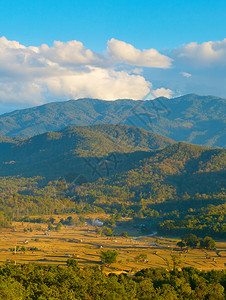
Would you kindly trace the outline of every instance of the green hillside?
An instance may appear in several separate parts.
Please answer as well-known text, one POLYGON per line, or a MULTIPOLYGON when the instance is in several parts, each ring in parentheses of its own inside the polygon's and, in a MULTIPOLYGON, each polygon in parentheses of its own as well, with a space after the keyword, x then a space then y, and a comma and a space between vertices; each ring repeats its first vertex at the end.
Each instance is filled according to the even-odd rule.
POLYGON ((226 100, 212 96, 200 96, 193 94, 188 95, 182 96, 169 101, 164 101, 170 111, 168 115, 164 115, 156 122, 154 122, 154 131, 177 141, 184 141, 190 143, 214 147, 226 147, 226 134, 225 130, 226 126, 226 100))
POLYGON ((94 99, 88 99, 72 100, 65 102, 56 102, 32 108, 12 112, 0 116, 0 136, 12 136, 29 137, 50 131, 57 131, 65 127, 73 125, 85 126, 99 124, 124 124, 139 127, 168 137, 174 140, 214 147, 225 147, 226 136, 225 132, 226 108, 226 100, 212 96, 201 96, 191 94, 172 99, 163 98, 158 98, 154 100, 146 101, 121 100, 113 101, 106 101, 94 99))
POLYGON ((33 176, 41 175, 55 179, 59 176, 63 176, 71 172, 85 175, 90 178, 94 175, 99 176, 98 174, 93 174, 92 166, 97 166, 98 159, 106 157, 112 153, 120 153, 124 154, 137 151, 143 151, 158 150, 174 143, 174 141, 159 135, 151 133, 143 129, 121 125, 97 125, 93 126, 72 126, 57 132, 49 132, 19 141, 9 139, 4 142, 0 143, 0 151, 1 155, 0 162, 0 176, 12 175, 33 176))
POLYGON ((226 150, 220 149, 211 149, 184 143, 177 143, 162 150, 155 153, 150 153, 148 158, 140 160, 133 169, 114 175, 109 178, 102 179, 87 186, 87 190, 92 200, 96 203, 100 203, 109 205, 109 202, 114 203, 124 203, 128 204, 145 203, 150 204, 159 202, 178 201, 185 195, 195 196, 197 194, 203 194, 212 195, 222 193, 226 185, 226 150), (95 192, 98 191, 98 196, 94 196, 95 192))
POLYGON ((18 142, 22 142, 23 140, 23 138, 15 137, 6 137, 2 136, 1 138, 0 136, 0 153, 1 155, 7 151, 12 147, 16 145, 18 142))
MULTIPOLYGON (((225 193, 226 181, 226 150, 213 149, 182 143, 177 143, 162 150, 155 153, 150 153, 144 158, 137 162, 135 167, 127 171, 119 173, 108 178, 101 178, 96 182, 87 184, 81 188, 69 194, 74 199, 75 203, 85 203, 97 206, 108 211, 115 212, 115 210, 136 220, 136 224, 143 226, 147 233, 157 231, 163 234, 177 235, 181 235, 192 232, 200 236, 207 234, 215 237, 224 237, 226 230, 226 197, 225 193)), ((108 225, 116 224, 116 220, 114 216, 108 225)), ((132 221, 131 226, 135 226, 132 221)))
MULTIPOLYGON (((163 149, 154 151, 134 150, 139 148, 134 142, 133 138, 113 144, 116 138, 115 133, 110 136, 109 132, 110 126, 102 126, 98 130, 99 135, 95 135, 95 128, 68 128, 58 133, 42 135, 40 137, 48 146, 48 141, 54 142, 51 147, 47 148, 50 152, 38 151, 36 140, 37 137, 20 142, 13 146, 12 151, 22 146, 20 156, 27 145, 31 158, 26 161, 26 152, 20 162, 2 164, 5 169, 0 169, 4 176, 0 177, 0 226, 7 226, 12 219, 21 219, 40 214, 47 215, 62 213, 77 213, 85 215, 94 212, 108 212, 112 217, 105 223, 109 227, 120 226, 119 221, 122 216, 131 218, 131 226, 143 226, 146 232, 158 231, 163 234, 180 235, 191 232, 201 236, 208 235, 221 238, 225 235, 226 225, 225 189, 226 183, 226 149, 214 149, 188 144, 183 142, 170 145, 163 149), (102 135, 102 142, 108 143, 108 147, 120 146, 123 151, 106 156, 88 157, 88 150, 94 154, 93 143, 102 135), (81 147, 71 148, 72 153, 76 148, 77 154, 64 154, 69 133, 77 135, 75 141, 80 141, 77 137, 84 138, 81 147), (55 149, 61 154, 50 160, 49 154, 55 149), (10 172, 10 168, 14 176, 5 177, 6 171, 10 172), (42 174, 52 175, 48 177, 33 176, 42 174), (61 141, 61 148, 57 148, 57 141, 61 141), (127 154, 124 150, 131 151, 132 147, 134 151, 127 154), (27 172, 34 175, 23 175, 27 172), (42 161, 42 152, 45 157, 42 161)), ((136 137, 137 133, 136 128, 124 126, 122 127, 127 133, 132 130, 131 134, 136 137)), ((141 133, 149 135, 144 130, 138 129, 141 133)), ((144 145, 148 145, 148 141, 142 140, 144 145)), ((164 138, 161 138, 161 147, 164 138)))

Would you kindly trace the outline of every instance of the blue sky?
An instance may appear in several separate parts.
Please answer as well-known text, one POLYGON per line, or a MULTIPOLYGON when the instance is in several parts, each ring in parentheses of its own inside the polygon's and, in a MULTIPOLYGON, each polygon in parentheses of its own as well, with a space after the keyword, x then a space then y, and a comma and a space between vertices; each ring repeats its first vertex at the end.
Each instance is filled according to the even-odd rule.
POLYGON ((182 1, 139 1, 135 0, 91 1, 23 0, 0 0, 0 37, 4 37, 0 44, 0 112, 8 111, 17 108, 30 106, 56 100, 84 97, 96 97, 111 100, 121 97, 142 98, 149 90, 155 96, 163 94, 169 97, 191 92, 202 94, 213 94, 226 98, 225 77, 226 39, 226 1, 204 1, 198 0, 182 1), (94 80, 97 91, 84 82, 94 80), (118 90, 127 89, 133 84, 134 89, 123 93, 118 90), (158 53, 150 52, 144 52, 143 49, 149 50, 153 49, 158 53), (42 43, 48 45, 48 49, 41 48, 42 43), (59 41, 64 44, 54 44, 54 41, 59 41), (17 45, 11 41, 16 41, 21 46, 17 45))
POLYGON ((178 45, 195 41, 200 43, 211 40, 220 40, 224 38, 226 26, 225 22, 226 10, 226 4, 225 0, 210 1, 194 0, 147 1, 137 0, 115 0, 111 1, 89 0, 78 1, 68 0, 64 1, 50 0, 36 0, 32 1, 24 0, 1 0, 0 21, 0 26, 1 34, 12 40, 17 40, 21 43, 27 46, 32 45, 39 46, 44 43, 51 45, 54 40, 67 41, 76 39, 83 42, 85 46, 95 51, 105 51, 106 41, 112 38, 118 39, 134 45, 135 47, 144 49, 152 47, 160 50, 166 48, 178 47, 178 45))

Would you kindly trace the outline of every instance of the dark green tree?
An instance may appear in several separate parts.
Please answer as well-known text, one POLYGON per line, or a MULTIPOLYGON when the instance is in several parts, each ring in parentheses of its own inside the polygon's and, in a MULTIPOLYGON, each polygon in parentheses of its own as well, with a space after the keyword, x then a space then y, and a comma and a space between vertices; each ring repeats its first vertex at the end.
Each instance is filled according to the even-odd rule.
POLYGON ((182 241, 184 241, 185 242, 187 246, 192 247, 196 247, 198 243, 198 239, 196 235, 192 234, 186 234, 182 237, 182 241))
POLYGON ((73 268, 73 269, 77 269, 78 267, 78 261, 72 258, 69 258, 67 261, 67 266, 69 266, 73 268))
POLYGON ((112 236, 113 235, 113 231, 109 228, 108 227, 104 227, 102 232, 107 236, 112 236))
POLYGON ((122 232, 121 235, 123 237, 128 238, 128 233, 126 232, 122 232))
POLYGON ((214 249, 216 246, 216 244, 214 240, 210 237, 206 236, 205 238, 200 240, 200 248, 210 249, 214 249))
POLYGON ((118 252, 114 250, 115 251, 108 250, 106 251, 101 251, 101 258, 102 262, 106 264, 107 265, 109 265, 116 262, 117 260, 118 252))
POLYGON ((181 249, 185 247, 186 245, 183 241, 179 241, 177 244, 177 246, 181 248, 181 249))

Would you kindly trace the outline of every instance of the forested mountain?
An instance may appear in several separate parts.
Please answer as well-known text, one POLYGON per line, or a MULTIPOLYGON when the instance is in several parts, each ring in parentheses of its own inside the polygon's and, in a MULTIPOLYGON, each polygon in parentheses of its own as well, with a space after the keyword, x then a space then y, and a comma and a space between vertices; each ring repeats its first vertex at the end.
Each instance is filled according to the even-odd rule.
POLYGON ((7 151, 13 146, 15 146, 18 142, 22 141, 21 142, 25 139, 18 137, 7 137, 1 136, 0 139, 0 155, 1 155, 7 151))
POLYGON ((216 195, 223 192, 226 185, 226 150, 222 149, 212 149, 179 142, 155 153, 151 153, 141 160, 130 170, 113 175, 108 178, 102 178, 96 182, 90 184, 80 192, 79 198, 83 195, 92 202, 110 205, 109 202, 117 204, 123 203, 130 205, 139 203, 144 204, 150 204, 171 201, 178 202, 179 200, 194 197, 198 194, 201 195, 216 195))
POLYGON ((106 101, 94 99, 88 99, 72 100, 65 102, 56 102, 36 107, 12 112, 0 116, 0 135, 5 136, 12 136, 29 137, 49 131, 56 131, 71 125, 117 124, 125 124, 140 127, 156 133, 164 135, 177 141, 181 141, 208 146, 221 147, 225 147, 226 136, 225 132, 226 108, 226 100, 212 96, 198 96, 193 94, 189 94, 181 97, 172 99, 162 98, 146 101, 121 100, 113 101, 106 101))
POLYGON ((177 143, 173 140, 141 128, 122 125, 101 124, 90 126, 70 126, 55 132, 48 132, 28 138, 16 137, 0 137, 0 226, 9 226, 12 219, 21 219, 40 214, 46 215, 66 212, 84 214, 91 212, 107 212, 112 216, 107 222, 107 227, 115 226, 119 215, 131 217, 133 224, 145 224, 145 229, 148 233, 155 229, 162 234, 172 234, 179 235, 191 232, 200 236, 209 235, 215 237, 223 237, 226 229, 225 189, 226 183, 226 149, 208 148, 183 142, 177 143))
MULTIPOLYGON (((64 135, 62 147, 66 147, 68 136, 68 132, 84 138, 84 133, 87 149, 77 147, 78 153, 65 156, 60 154, 51 160, 46 152, 39 149, 33 138, 16 143, 15 149, 22 146, 20 155, 24 158, 19 162, 10 162, 1 165, 1 171, 3 175, 10 171, 21 176, 8 177, 4 176, 0 177, 0 212, 0 225, 6 226, 12 218, 42 214, 47 215, 58 213, 74 213, 105 212, 112 214, 112 219, 108 221, 108 226, 115 224, 117 215, 129 216, 134 220, 140 219, 140 224, 147 224, 148 233, 152 231, 152 224, 159 232, 179 235, 188 232, 192 232, 198 235, 224 236, 226 228, 225 192, 226 180, 226 150, 201 147, 181 142, 170 145, 163 149, 152 151, 135 151, 130 153, 122 152, 126 150, 132 151, 133 139, 118 143, 123 151, 106 156, 92 157, 87 156, 89 147, 92 153, 92 142, 100 136, 94 134, 93 127, 80 131, 77 127, 72 127, 58 133, 53 133, 54 140, 50 139, 51 134, 41 135, 43 145, 48 145, 49 137, 51 142, 58 142, 64 135), (44 177, 25 177, 26 171, 37 175, 43 173, 53 176, 51 181, 44 177), (26 160, 25 144, 29 151, 31 163, 26 160), (86 139, 88 134, 92 134, 93 138, 86 139), (41 161, 43 151, 45 159, 41 161)), ((124 130, 133 132, 134 128, 122 126, 124 130)), ((64 154, 64 148, 60 149, 56 143, 54 148, 64 154)), ((105 126, 101 127, 105 135, 107 131, 105 126)), ((102 140, 112 146, 107 138, 102 140)), ((138 129, 141 133, 146 134, 144 130, 138 129)))
MULTIPOLYGON (((124 125, 107 125, 81 126, 71 126, 57 132, 49 132, 26 139, 6 138, 3 137, 0 143, 0 176, 12 175, 33 176, 41 175, 55 179, 59 176, 63 176, 71 172, 88 176, 89 180, 93 175, 99 175, 93 173, 92 166, 98 168, 100 173, 103 171, 98 163, 107 164, 103 162, 103 158, 111 155, 111 166, 116 164, 116 155, 123 154, 140 151, 158 150, 174 143, 174 141, 160 135, 151 133, 143 129, 124 125), (99 159, 102 158, 102 163, 99 159)), ((116 165, 122 169, 127 166, 116 165)), ((138 153, 136 157, 140 157, 138 153)))
MULTIPOLYGON (((135 166, 129 170, 111 176, 107 178, 102 178, 95 182, 87 184, 76 189, 76 193, 70 193, 76 203, 84 203, 100 207, 105 210, 119 210, 122 214, 126 214, 139 219, 141 223, 147 228, 147 232, 152 232, 149 230, 156 230, 164 234, 179 235, 192 232, 200 236, 207 234, 216 237, 221 237, 225 236, 226 228, 226 208, 225 204, 226 200, 225 190, 226 184, 226 150, 222 149, 210 149, 181 142, 170 146, 154 153, 146 153, 146 157, 136 161, 135 166)), ((115 220, 113 219, 110 224, 114 224, 115 220)))

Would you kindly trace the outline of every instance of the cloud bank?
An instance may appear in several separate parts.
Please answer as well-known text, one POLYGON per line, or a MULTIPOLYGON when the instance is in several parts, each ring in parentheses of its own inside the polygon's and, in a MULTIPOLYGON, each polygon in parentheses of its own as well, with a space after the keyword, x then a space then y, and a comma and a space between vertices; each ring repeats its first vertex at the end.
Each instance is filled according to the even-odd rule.
POLYGON ((128 44, 118 41, 112 39, 109 44, 106 55, 96 53, 86 48, 80 41, 70 41, 66 43, 55 40, 53 47, 50 47, 44 44, 39 47, 26 47, 15 41, 10 41, 3 37, 0 40, 0 102, 14 102, 32 104, 34 105, 44 103, 50 99, 66 99, 87 97, 111 100, 122 98, 142 99, 149 92, 152 84, 141 75, 142 70, 137 69, 131 70, 127 68, 116 69, 116 65, 123 63, 135 66, 143 66, 163 68, 169 67, 170 59, 153 49, 141 51, 128 44), (122 55, 126 48, 131 52, 130 64, 127 57, 122 55), (120 45, 123 45, 123 49, 120 49, 120 45), (118 54, 121 50, 121 56, 118 54))
POLYGON ((10 41, 4 37, 0 37, 0 109, 4 111, 4 105, 11 105, 15 107, 36 105, 58 100, 75 99, 86 97, 112 100, 126 98, 135 99, 143 99, 147 94, 151 94, 152 98, 161 96, 170 97, 193 92, 204 94, 226 95, 226 73, 225 69, 226 63, 226 39, 215 42, 211 41, 200 44, 193 42, 179 47, 163 54, 154 49, 138 50, 133 45, 112 38, 108 41, 106 50, 103 54, 94 52, 86 47, 79 41, 72 41, 66 42, 55 41, 52 47, 44 44, 39 47, 21 45, 18 41, 10 41))
POLYGON ((186 65, 191 65, 196 68, 226 67, 226 39, 215 42, 211 41, 200 44, 196 42, 192 42, 179 48, 172 51, 172 56, 182 63, 186 65))

